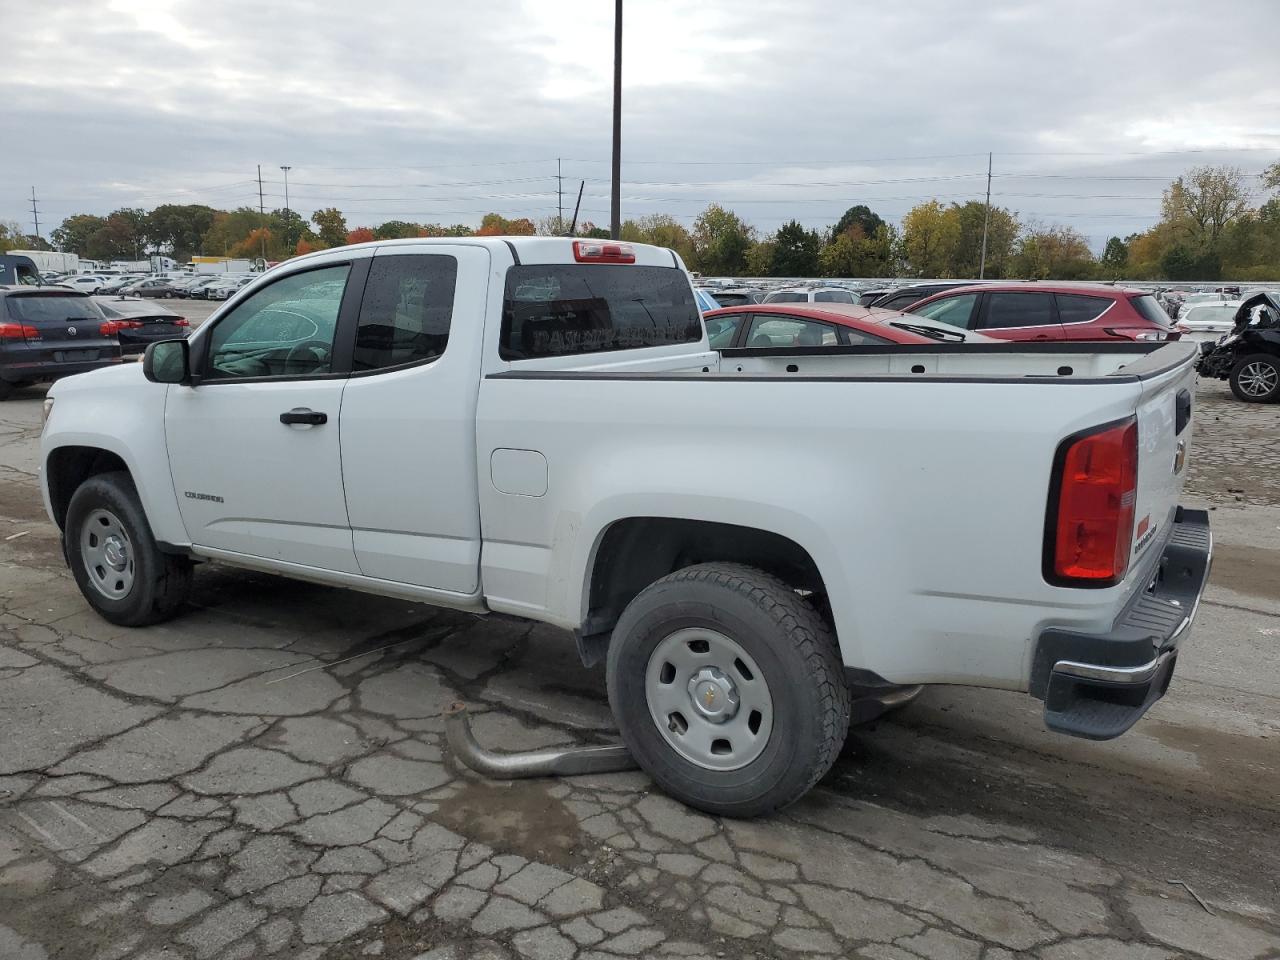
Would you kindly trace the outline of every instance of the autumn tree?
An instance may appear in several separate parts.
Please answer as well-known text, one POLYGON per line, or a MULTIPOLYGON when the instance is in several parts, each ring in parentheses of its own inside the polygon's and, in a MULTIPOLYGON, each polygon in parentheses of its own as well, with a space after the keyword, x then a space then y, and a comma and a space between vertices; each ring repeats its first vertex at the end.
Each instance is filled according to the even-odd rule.
POLYGON ((691 234, 678 220, 667 214, 654 214, 634 220, 627 220, 621 224, 620 238, 625 241, 646 243, 675 250, 687 264, 693 257, 693 243, 691 234))
POLYGON ((934 200, 914 206, 903 218, 902 239, 903 252, 910 272, 917 277, 947 277, 948 264, 952 257, 952 251, 959 234, 959 220, 938 201, 934 200))
POLYGON ((735 214, 716 204, 711 204, 696 219, 692 230, 693 266, 706 275, 735 276, 741 275, 746 267, 746 256, 755 238, 755 230, 735 214))
POLYGON ((1162 204, 1162 219, 1181 229, 1191 246, 1200 251, 1211 250, 1215 247, 1224 229, 1246 213, 1249 196, 1244 173, 1238 168, 1226 166, 1219 167, 1203 166, 1192 169, 1187 175, 1176 178, 1164 194, 1162 204))
POLYGON ((882 222, 871 237, 864 235, 861 226, 856 224, 837 234, 823 248, 819 256, 819 270, 821 275, 829 277, 888 277, 896 275, 894 250, 897 245, 897 233, 891 225, 882 222))
POLYGON ((1086 238, 1072 228, 1059 225, 1049 226, 1029 225, 1019 237, 1016 251, 1010 262, 1011 276, 1022 279, 1043 279, 1076 280, 1091 278, 1095 268, 1095 263, 1086 238))
POLYGON ((319 240, 324 248, 340 246, 345 244, 348 230, 344 215, 338 209, 331 207, 318 210, 312 214, 311 221, 316 226, 319 240))
POLYGON ((476 236, 516 236, 535 235, 537 231, 535 224, 527 218, 508 219, 497 213, 486 213, 482 219, 480 228, 476 232, 476 236))
MULTIPOLYGON (((229 212, 216 211, 212 224, 201 239, 200 252, 205 255, 219 257, 237 256, 233 251, 242 245, 251 232, 267 228, 268 219, 251 207, 243 206, 229 212)), ((254 256, 262 255, 260 244, 254 256)))
POLYGON ((375 235, 374 230, 368 227, 358 227, 348 232, 345 239, 345 244, 353 244, 370 242, 375 239, 375 235))

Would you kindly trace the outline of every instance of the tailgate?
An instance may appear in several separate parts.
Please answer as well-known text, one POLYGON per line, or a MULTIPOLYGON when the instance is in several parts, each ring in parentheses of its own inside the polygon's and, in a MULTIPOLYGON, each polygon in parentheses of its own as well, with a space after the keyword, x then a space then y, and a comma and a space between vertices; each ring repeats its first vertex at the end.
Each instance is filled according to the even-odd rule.
MULTIPOLYGON (((1194 363, 1199 351, 1189 344, 1182 348, 1186 353, 1185 361, 1165 374, 1143 381, 1143 391, 1137 408, 1139 456, 1132 553, 1129 568, 1134 573, 1148 568, 1145 561, 1150 553, 1167 540, 1186 476, 1193 429, 1191 422, 1196 378, 1194 363)), ((1175 348, 1172 344, 1162 350, 1175 348)))

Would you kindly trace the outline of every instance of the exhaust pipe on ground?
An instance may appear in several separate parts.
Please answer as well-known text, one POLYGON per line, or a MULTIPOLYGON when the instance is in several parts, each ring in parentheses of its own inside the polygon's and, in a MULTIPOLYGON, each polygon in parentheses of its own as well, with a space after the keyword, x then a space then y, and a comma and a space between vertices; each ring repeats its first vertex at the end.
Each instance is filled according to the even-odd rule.
POLYGON ((550 748, 512 753, 487 750, 478 743, 471 729, 467 708, 463 702, 455 702, 445 712, 445 732, 447 742, 453 755, 468 768, 484 776, 495 779, 516 779, 616 772, 634 769, 638 766, 623 744, 550 748))

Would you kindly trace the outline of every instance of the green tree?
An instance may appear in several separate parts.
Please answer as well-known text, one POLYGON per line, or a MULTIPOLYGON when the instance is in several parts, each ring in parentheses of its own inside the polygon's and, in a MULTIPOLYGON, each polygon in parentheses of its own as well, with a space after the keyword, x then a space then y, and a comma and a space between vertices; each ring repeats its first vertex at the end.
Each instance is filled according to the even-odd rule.
POLYGON ((89 250, 91 239, 105 224, 105 217, 89 214, 77 214, 65 219, 60 226, 52 231, 51 238, 54 244, 62 251, 75 253, 83 257, 89 257, 89 250))
POLYGON ((755 239, 755 231, 735 214, 716 204, 710 204, 695 220, 692 235, 694 268, 705 274, 715 276, 741 276, 746 268, 747 253, 755 239))
POLYGON ((1128 264, 1129 256, 1129 245, 1119 237, 1113 236, 1108 239, 1100 264, 1113 275, 1112 279, 1118 279, 1123 273, 1128 264))
POLYGON ((776 245, 772 238, 752 244, 746 254, 745 272, 748 277, 765 277, 773 274, 776 245))
POLYGON ((1004 277, 1014 251, 1020 226, 1016 217, 1007 209, 996 206, 991 207, 989 221, 986 204, 978 201, 969 201, 962 205, 953 203, 946 213, 947 218, 954 221, 954 236, 946 262, 946 276, 960 278, 977 278, 980 273, 986 278, 999 278, 1004 277), (987 234, 985 266, 984 271, 982 257, 984 224, 987 234))
POLYGON ((882 223, 871 237, 864 236, 860 227, 856 225, 836 235, 822 250, 819 256, 819 267, 821 275, 831 277, 889 277, 895 275, 894 252, 898 236, 892 226, 882 223))
POLYGON ((866 205, 859 204, 847 209, 832 229, 831 234, 832 238, 845 233, 854 226, 860 228, 864 238, 873 237, 880 228, 885 225, 884 221, 866 205))
POLYGON ((779 228, 774 237, 775 248, 771 274, 775 276, 804 278, 816 276, 818 271, 818 259, 822 244, 821 239, 816 231, 806 229, 797 221, 793 219, 779 228))
POLYGON ((381 240, 414 238, 418 237, 420 228, 417 224, 396 220, 389 220, 374 228, 374 237, 381 240))
POLYGON ((315 235, 306 220, 295 210, 278 208, 268 213, 268 228, 274 240, 271 250, 271 259, 285 259, 295 254, 297 245, 301 240, 314 241, 315 235))
POLYGON ((1186 280, 1195 279, 1195 258, 1191 251, 1184 245, 1179 244, 1166 250, 1160 260, 1161 269, 1165 278, 1173 280, 1186 280))
POLYGON ((0 255, 10 249, 39 250, 52 250, 51 244, 42 237, 38 237, 33 234, 26 234, 19 223, 12 221, 0 221, 0 255))
POLYGON ((345 245, 348 230, 344 215, 338 209, 331 207, 315 211, 310 219, 316 226, 320 243, 326 248, 345 245))
POLYGON ((217 212, 209 206, 198 204, 185 205, 165 204, 156 207, 145 216, 143 226, 146 238, 153 247, 160 250, 167 250, 174 259, 183 262, 188 261, 200 248, 202 238, 212 226, 217 212))

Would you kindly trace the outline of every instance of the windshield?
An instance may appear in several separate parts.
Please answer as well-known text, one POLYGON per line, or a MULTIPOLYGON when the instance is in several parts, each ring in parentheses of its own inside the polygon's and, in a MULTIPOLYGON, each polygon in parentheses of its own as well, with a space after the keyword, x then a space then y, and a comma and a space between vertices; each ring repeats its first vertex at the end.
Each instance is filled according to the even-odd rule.
POLYGON ((96 304, 85 296, 35 295, 33 296, 11 296, 6 298, 10 317, 16 320, 34 323, 85 319, 96 320, 103 320, 103 315, 96 304))

